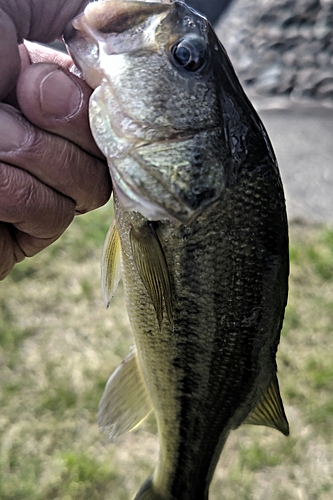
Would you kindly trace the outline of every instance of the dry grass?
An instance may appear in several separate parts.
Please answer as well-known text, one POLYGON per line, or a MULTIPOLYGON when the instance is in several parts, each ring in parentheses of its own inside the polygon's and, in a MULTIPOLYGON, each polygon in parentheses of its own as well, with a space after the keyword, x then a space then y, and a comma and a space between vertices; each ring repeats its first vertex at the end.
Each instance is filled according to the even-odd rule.
MULTIPOLYGON (((106 379, 127 353, 132 340, 120 286, 110 310, 104 310, 99 284, 99 259, 102 243, 110 218, 110 206, 76 220, 60 241, 38 256, 19 265, 0 286, 0 404, 0 499, 5 500, 129 500, 152 470, 156 461, 158 446, 153 417, 138 430, 111 445, 99 431, 96 424, 96 410, 106 379)), ((333 231, 327 228, 295 225, 291 226, 291 246, 292 268, 289 303, 278 360, 282 393, 291 426, 291 435, 288 439, 270 429, 243 426, 231 436, 222 455, 211 489, 211 499, 238 500, 327 500, 333 497, 333 446, 331 436, 333 409, 333 351, 331 339, 333 312, 333 231)))

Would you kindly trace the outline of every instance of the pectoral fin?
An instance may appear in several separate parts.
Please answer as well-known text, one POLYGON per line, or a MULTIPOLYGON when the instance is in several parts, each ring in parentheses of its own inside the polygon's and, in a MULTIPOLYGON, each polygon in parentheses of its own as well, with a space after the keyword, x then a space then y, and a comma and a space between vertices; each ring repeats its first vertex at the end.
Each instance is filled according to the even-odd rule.
POLYGON ((109 438, 114 439, 132 430, 136 427, 146 418, 153 408, 138 362, 136 350, 134 346, 131 351, 110 377, 107 383, 99 405, 98 418, 98 424, 104 432, 106 429, 109 433, 109 438))
POLYGON ((130 235, 133 257, 139 274, 153 303, 156 313, 160 329, 162 324, 163 316, 163 303, 170 323, 173 326, 172 311, 172 295, 169 274, 164 253, 153 226, 150 223, 138 230, 132 228, 130 235))
POLYGON ((253 411, 249 415, 244 422, 245 424, 262 425, 274 428, 285 435, 289 435, 289 425, 285 413, 280 393, 277 377, 275 374, 267 390, 263 395, 259 403, 253 411))
POLYGON ((102 295, 107 309, 120 281, 121 273, 121 252, 120 239, 114 218, 112 222, 107 234, 104 244, 101 262, 101 277, 102 295))

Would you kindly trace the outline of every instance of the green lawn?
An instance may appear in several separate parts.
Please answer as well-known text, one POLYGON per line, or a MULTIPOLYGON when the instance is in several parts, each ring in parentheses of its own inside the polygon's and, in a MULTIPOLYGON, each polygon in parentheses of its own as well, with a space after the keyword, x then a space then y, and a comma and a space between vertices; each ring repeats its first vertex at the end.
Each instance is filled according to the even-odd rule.
MULTIPOLYGON (((150 417, 141 428, 112 444, 100 432, 96 423, 97 406, 107 378, 128 352, 132 339, 123 299, 123 290, 121 284, 109 310, 104 309, 99 282, 99 263, 102 245, 112 214, 111 205, 93 213, 77 218, 65 235, 47 251, 18 265, 8 278, 0 284, 0 436, 0 499, 5 500, 129 500, 152 470, 157 458, 158 444, 154 419, 150 417)), ((291 436, 287 439, 274 430, 260 427, 243 426, 232 434, 223 452, 211 489, 211 500, 328 500, 333 498, 333 444, 331 434, 333 419, 333 358, 332 335, 333 313, 333 230, 329 228, 294 224, 290 227, 291 247, 291 268, 290 295, 278 358, 280 385, 291 429, 291 436)))

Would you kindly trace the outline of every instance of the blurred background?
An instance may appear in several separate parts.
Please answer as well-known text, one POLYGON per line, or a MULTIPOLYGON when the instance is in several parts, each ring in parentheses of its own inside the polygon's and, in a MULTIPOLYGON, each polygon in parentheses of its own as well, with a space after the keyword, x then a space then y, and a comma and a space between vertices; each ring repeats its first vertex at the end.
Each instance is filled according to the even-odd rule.
MULTIPOLYGON (((290 253, 291 261, 290 294, 278 356, 279 379, 291 431, 288 439, 271 429, 245 426, 232 433, 222 454, 211 488, 211 500, 330 500, 333 495, 333 445, 331 431, 333 416, 333 352, 332 341, 333 307, 333 143, 332 139, 333 97, 333 2, 329 0, 236 0, 229 2, 192 0, 191 4, 209 17, 228 52, 240 79, 267 128, 277 155, 285 188, 290 226, 290 253)), ((0 500, 126 500, 131 499, 141 483, 153 470, 159 452, 153 415, 136 431, 112 444, 100 433, 96 423, 97 406, 108 377, 129 351, 132 340, 121 284, 108 311, 104 309, 99 282, 99 261, 104 238, 112 217, 112 203, 100 209, 76 219, 60 240, 34 258, 22 262, 0 286, 0 500)))
POLYGON ((268 131, 276 153, 285 187, 289 218, 317 222, 331 222, 333 215, 333 145, 331 133, 333 120, 333 0, 238 0, 234 0, 215 27, 251 100, 257 109, 268 131))

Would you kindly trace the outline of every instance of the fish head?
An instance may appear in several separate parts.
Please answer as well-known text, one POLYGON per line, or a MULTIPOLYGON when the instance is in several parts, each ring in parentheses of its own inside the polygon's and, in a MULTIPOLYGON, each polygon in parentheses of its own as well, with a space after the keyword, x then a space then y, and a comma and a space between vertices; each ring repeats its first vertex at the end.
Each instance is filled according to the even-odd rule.
POLYGON ((205 207, 218 199, 225 186, 225 175, 223 163, 223 130, 215 72, 217 41, 207 20, 182 2, 155 2, 107 0, 89 4, 81 15, 75 18, 64 37, 72 57, 88 84, 95 89, 90 101, 90 123, 93 135, 98 145, 108 160, 114 189, 123 209, 138 211, 150 220, 168 219, 184 223, 191 221, 205 207))

